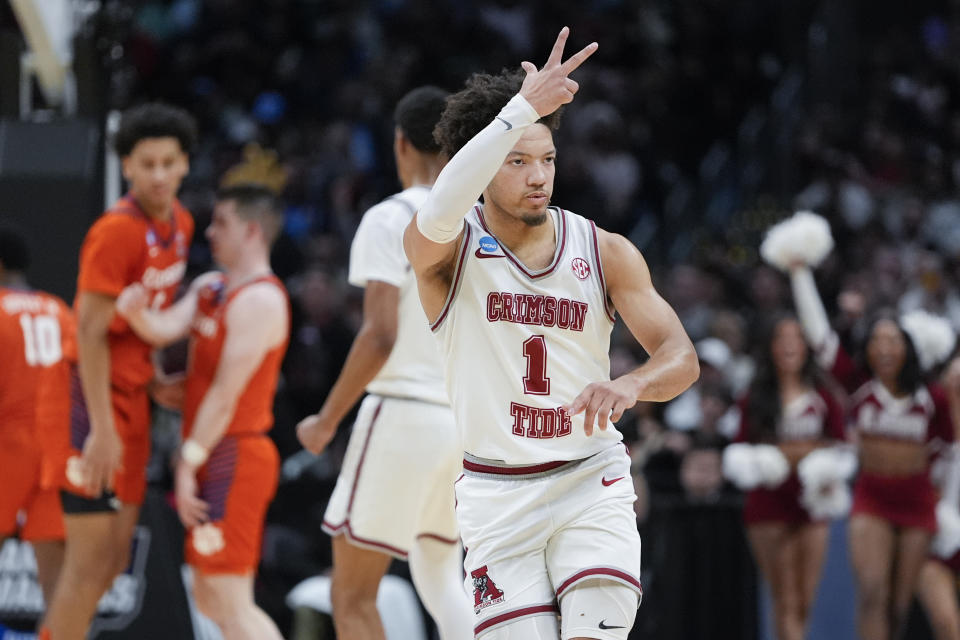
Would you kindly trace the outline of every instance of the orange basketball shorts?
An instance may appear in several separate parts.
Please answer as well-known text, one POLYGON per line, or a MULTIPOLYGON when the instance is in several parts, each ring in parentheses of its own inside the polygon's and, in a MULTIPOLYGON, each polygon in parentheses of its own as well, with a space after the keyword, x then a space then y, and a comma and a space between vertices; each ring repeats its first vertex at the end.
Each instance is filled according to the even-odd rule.
POLYGON ((194 568, 207 574, 241 574, 255 571, 259 563, 266 511, 276 492, 279 474, 279 456, 274 444, 266 435, 226 435, 212 451, 208 460, 198 473, 199 495, 209 506, 210 521, 189 531, 185 543, 185 560, 194 568))
MULTIPOLYGON (((146 468, 150 452, 150 406, 148 394, 144 388, 128 391, 112 388, 111 397, 115 428, 123 443, 122 467, 115 473, 113 493, 120 502, 137 505, 143 504, 146 486, 146 468)), ((57 484, 69 493, 95 500, 98 498, 88 496, 83 488, 72 481, 67 471, 80 456, 85 442, 90 432, 90 422, 80 384, 79 377, 74 370, 71 382, 70 446, 65 460, 54 465, 55 479, 45 484, 57 484)))
POLYGON ((18 532, 21 539, 31 541, 47 541, 64 540, 63 516, 58 491, 53 488, 42 488, 41 483, 41 450, 38 446, 21 444, 17 446, 0 446, 0 483, 4 489, 0 493, 0 537, 11 536, 18 532))

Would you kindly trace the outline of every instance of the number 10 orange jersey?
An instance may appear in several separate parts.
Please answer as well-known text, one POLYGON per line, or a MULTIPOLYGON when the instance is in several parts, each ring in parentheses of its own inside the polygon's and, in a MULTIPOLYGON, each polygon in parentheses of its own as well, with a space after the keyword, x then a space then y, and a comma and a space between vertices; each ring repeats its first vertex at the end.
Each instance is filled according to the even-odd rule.
MULTIPOLYGON (((0 368, 0 442, 7 444, 28 444, 36 441, 37 392, 46 376, 58 367, 65 368, 67 359, 75 359, 73 318, 69 308, 58 297, 42 292, 22 289, 0 288, 0 349, 3 364, 0 368)), ((68 410, 69 387, 62 389, 64 415, 68 410)))
POLYGON ((13 535, 21 523, 20 536, 27 540, 57 540, 63 538, 63 523, 57 491, 41 482, 57 452, 63 452, 68 444, 69 414, 69 362, 75 361, 74 322, 70 310, 62 300, 47 293, 22 289, 0 288, 0 403, 0 483, 4 488, 0 495, 0 536, 13 535), (25 523, 18 519, 25 515, 25 523))

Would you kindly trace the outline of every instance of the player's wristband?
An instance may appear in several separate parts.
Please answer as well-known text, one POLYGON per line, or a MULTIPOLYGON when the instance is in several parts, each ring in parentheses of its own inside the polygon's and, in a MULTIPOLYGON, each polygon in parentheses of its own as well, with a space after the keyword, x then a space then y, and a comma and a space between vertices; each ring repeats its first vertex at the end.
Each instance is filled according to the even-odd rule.
POLYGON ((463 228, 463 219, 496 174, 507 155, 519 139, 525 128, 537 122, 540 116, 521 94, 516 94, 503 108, 497 117, 459 150, 440 173, 427 198, 417 215, 417 227, 424 236, 433 242, 444 244, 451 242, 457 238, 463 228))
POLYGON ((209 456, 209 451, 193 439, 188 439, 182 443, 180 455, 183 461, 194 467, 200 467, 205 463, 209 456))

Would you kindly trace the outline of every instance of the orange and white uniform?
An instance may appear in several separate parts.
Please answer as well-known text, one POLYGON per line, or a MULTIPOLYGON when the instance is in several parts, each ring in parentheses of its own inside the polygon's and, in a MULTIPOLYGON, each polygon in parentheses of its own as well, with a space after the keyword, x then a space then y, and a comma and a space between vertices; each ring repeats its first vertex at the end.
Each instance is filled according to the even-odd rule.
MULTIPOLYGON (((267 352, 238 398, 225 434, 211 451, 208 460, 197 472, 198 494, 209 506, 209 522, 188 531, 185 548, 185 558, 193 567, 208 573, 245 573, 255 570, 259 562, 264 519, 277 487, 279 472, 279 455, 271 439, 266 435, 273 425, 273 404, 281 365, 288 343, 287 339, 267 352)), ((187 439, 193 431, 198 409, 215 376, 228 329, 225 323, 228 307, 239 292, 255 283, 270 282, 286 294, 283 284, 273 275, 255 279, 227 293, 224 279, 200 289, 196 314, 192 325, 183 419, 183 440, 187 439)))
POLYGON ((69 307, 58 297, 43 292, 23 289, 0 288, 0 391, 0 482, 3 486, 0 496, 0 538, 19 532, 22 539, 34 541, 61 540, 64 536, 63 516, 57 488, 42 486, 45 452, 52 449, 51 432, 65 434, 69 420, 68 360, 74 357, 74 321, 69 307))
MULTIPOLYGON (((178 201, 174 202, 172 215, 168 221, 155 221, 145 213, 131 195, 126 195, 102 215, 89 230, 81 248, 77 293, 94 293, 117 297, 126 286, 139 282, 150 293, 150 308, 163 309, 173 301, 186 270, 187 254, 194 231, 193 217, 178 201)), ((122 503, 142 504, 146 483, 145 471, 150 449, 150 407, 146 386, 155 373, 151 358, 152 347, 137 336, 121 316, 115 315, 110 325, 108 337, 110 352, 111 396, 116 430, 123 442, 123 462, 114 479, 115 495, 122 503)), ((74 379, 70 439, 75 455, 79 455, 90 429, 79 381, 74 379)), ((66 489, 82 495, 82 489, 67 482, 66 489)))

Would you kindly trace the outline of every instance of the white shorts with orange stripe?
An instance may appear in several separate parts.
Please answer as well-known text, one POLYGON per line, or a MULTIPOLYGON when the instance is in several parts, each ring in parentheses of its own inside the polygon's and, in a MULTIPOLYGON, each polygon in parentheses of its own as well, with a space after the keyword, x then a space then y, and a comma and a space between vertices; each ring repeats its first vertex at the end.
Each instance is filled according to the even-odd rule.
MULTIPOLYGON (((464 474, 456 483, 457 515, 465 548, 466 590, 474 595, 475 634, 478 638, 504 626, 531 616, 556 616, 560 610, 559 602, 576 586, 586 581, 608 580, 630 588, 641 598, 640 572, 641 544, 632 504, 636 498, 630 473, 630 460, 621 443, 582 461, 531 466, 511 466, 467 456, 464 461, 464 474)), ((629 629, 634 620, 614 620, 613 613, 598 610, 596 623, 601 630, 613 626, 629 629)))
POLYGON ((354 545, 387 553, 404 561, 417 536, 426 536, 452 544, 460 542, 454 505, 453 484, 461 469, 462 451, 450 407, 408 399, 368 395, 361 404, 336 485, 324 516, 323 529, 332 536, 343 534, 354 545))

